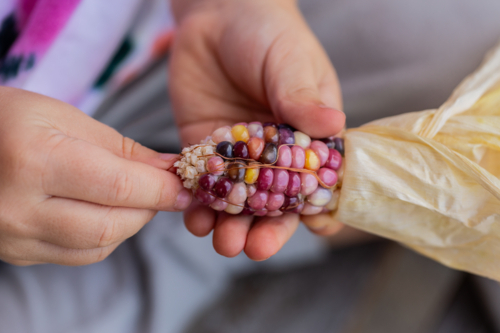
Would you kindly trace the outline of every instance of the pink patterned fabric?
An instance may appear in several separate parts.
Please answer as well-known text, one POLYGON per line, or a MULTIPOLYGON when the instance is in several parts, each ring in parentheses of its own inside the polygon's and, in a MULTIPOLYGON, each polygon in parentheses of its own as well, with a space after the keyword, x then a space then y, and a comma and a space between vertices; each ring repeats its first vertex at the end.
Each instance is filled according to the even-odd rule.
POLYGON ((0 11, 0 84, 29 90, 53 97, 77 106, 90 115, 106 95, 114 91, 137 75, 153 61, 166 52, 172 36, 173 21, 170 15, 167 0, 1 0, 0 11))

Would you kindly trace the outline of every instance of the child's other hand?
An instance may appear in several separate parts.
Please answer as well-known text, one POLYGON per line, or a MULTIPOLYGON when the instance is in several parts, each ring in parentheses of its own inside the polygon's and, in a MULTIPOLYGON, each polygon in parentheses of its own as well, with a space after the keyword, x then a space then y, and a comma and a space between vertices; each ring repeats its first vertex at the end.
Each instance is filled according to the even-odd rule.
MULTIPOLYGON (((179 25, 174 44, 170 67, 170 89, 177 120, 184 145, 196 143, 218 127, 239 122, 262 121, 274 121, 287 123, 315 138, 321 138, 336 134, 344 127, 345 115, 338 110, 342 108, 341 93, 335 72, 325 52, 304 21, 293 0, 173 0, 173 6, 179 25)), ((299 215, 289 214, 274 218, 265 217, 254 220, 248 216, 231 216, 225 213, 217 214, 210 208, 195 204, 185 213, 185 225, 196 236, 206 236, 214 229, 213 244, 216 251, 231 258, 244 250, 251 259, 262 260, 274 255, 293 234, 299 224, 299 215)), ((339 228, 317 229, 319 234, 335 233, 339 228)))
POLYGON ((189 205, 191 197, 174 174, 166 171, 174 162, 169 155, 161 155, 138 144, 105 125, 87 116, 75 108, 62 102, 22 90, 0 87, 0 259, 14 264, 53 263, 68 265, 80 265, 93 263, 104 259, 123 241, 134 234, 160 210, 182 210, 189 205))

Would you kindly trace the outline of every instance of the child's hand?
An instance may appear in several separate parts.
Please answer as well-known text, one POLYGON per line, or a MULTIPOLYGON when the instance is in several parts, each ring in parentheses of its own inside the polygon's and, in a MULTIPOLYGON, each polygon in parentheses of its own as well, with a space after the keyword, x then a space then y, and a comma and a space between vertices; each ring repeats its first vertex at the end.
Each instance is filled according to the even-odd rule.
MULTIPOLYGON (((342 108, 340 89, 335 72, 326 54, 305 23, 293 0, 174 0, 173 5, 179 24, 170 65, 170 89, 177 120, 184 145, 197 143, 218 127, 239 122, 262 121, 275 121, 287 123, 312 136, 318 138, 334 135, 344 127, 345 115, 337 110, 342 108)), ((254 224, 250 216, 233 216, 223 213, 218 215, 208 207, 194 204, 185 214, 186 227, 196 236, 205 236, 214 228, 213 242, 215 250, 224 256, 234 256, 244 250, 249 257, 256 260, 266 259, 277 252, 292 235, 299 223, 299 216, 290 213, 276 218, 258 218, 254 224)), ((321 229, 320 234, 336 232, 337 228, 321 229)))
POLYGON ((81 265, 96 262, 105 258, 123 241, 134 234, 155 215, 157 210, 182 210, 189 205, 191 197, 175 175, 162 169, 167 169, 173 164, 172 155, 161 155, 138 144, 84 114, 75 108, 62 102, 22 90, 0 87, 0 259, 14 264, 53 263, 68 265, 81 265))

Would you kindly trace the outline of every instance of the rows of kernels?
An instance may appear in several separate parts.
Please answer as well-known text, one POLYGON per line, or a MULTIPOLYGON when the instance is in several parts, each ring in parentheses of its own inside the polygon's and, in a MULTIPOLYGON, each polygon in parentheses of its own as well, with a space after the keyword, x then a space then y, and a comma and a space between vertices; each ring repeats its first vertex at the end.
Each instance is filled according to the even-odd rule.
POLYGON ((200 174, 194 194, 199 201, 218 211, 225 211, 232 214, 244 214, 278 216, 284 212, 301 213, 305 215, 317 214, 331 208, 338 200, 338 190, 336 196, 331 193, 339 180, 342 171, 343 140, 338 138, 330 138, 319 140, 312 140, 308 135, 283 124, 253 122, 249 124, 243 123, 235 124, 232 128, 228 126, 217 129, 205 142, 211 140, 217 144, 215 151, 218 156, 213 156, 205 160, 196 160, 195 167, 187 167, 185 171, 189 182, 200 174), (267 168, 261 164, 274 165, 281 168, 267 168), (295 169, 293 171, 284 168, 295 169))

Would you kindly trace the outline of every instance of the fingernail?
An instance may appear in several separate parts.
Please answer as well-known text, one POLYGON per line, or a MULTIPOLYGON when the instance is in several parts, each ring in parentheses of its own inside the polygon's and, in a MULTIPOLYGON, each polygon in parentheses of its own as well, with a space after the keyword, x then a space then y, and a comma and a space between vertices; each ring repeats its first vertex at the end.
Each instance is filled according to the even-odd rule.
POLYGON ((163 153, 158 155, 161 160, 170 161, 179 158, 179 155, 175 154, 163 153))
POLYGON ((180 211, 185 209, 190 205, 192 198, 191 192, 186 189, 182 189, 179 193, 177 197, 176 202, 174 206, 175 209, 180 211))
POLYGON ((322 104, 318 106, 320 107, 320 108, 333 110, 336 111, 343 113, 344 113, 343 111, 336 108, 327 106, 327 105, 322 104))

